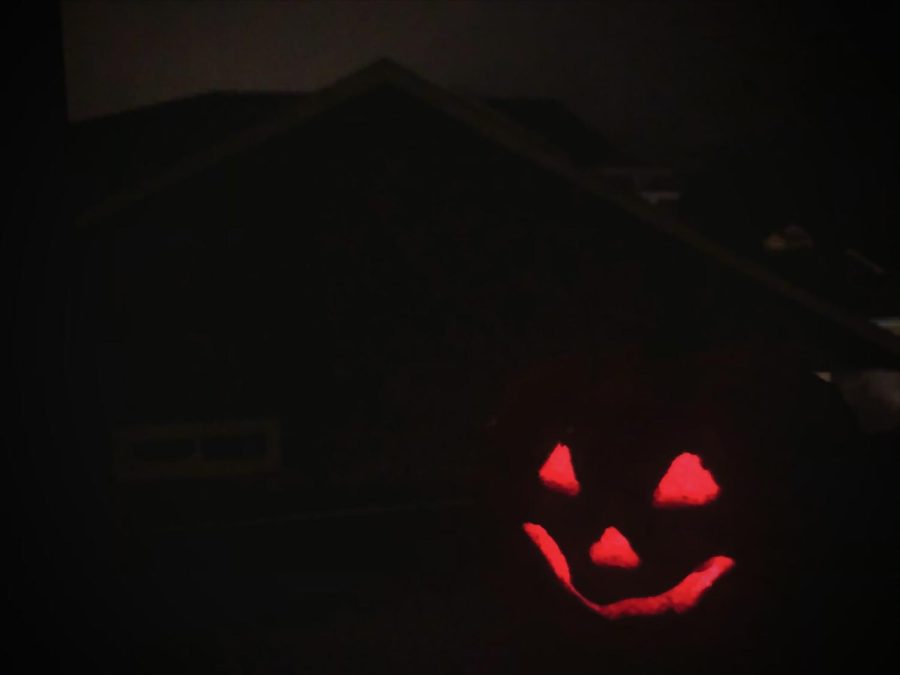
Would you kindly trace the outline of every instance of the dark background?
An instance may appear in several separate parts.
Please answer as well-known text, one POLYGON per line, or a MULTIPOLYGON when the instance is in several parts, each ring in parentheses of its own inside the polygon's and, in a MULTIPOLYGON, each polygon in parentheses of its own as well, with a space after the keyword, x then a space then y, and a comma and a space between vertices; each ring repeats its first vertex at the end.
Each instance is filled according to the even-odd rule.
MULTIPOLYGON (((470 40, 458 61, 442 51, 440 60, 415 46, 449 19, 415 8, 425 17, 400 31, 383 18, 370 50, 396 43, 402 57, 406 39, 424 74, 489 95, 547 93, 560 96, 631 153, 687 171, 699 192, 733 170, 736 182, 774 207, 814 205, 822 235, 866 246, 889 264, 897 252, 890 227, 897 174, 897 81, 896 8, 798 6, 756 9, 759 3, 699 3, 681 17, 646 2, 637 11, 621 5, 482 10, 472 3, 467 25, 501 27, 507 20, 518 28, 493 41, 489 29, 462 31, 470 40), (595 39, 588 26, 612 13, 618 41, 595 39), (578 72, 572 64, 603 63, 598 75, 592 68, 578 72), (797 191, 782 188, 797 175, 804 176, 797 191), (521 57, 503 59, 496 44, 521 57), (606 106, 610 99, 629 102, 624 106, 606 106), (544 64, 558 63, 555 73, 544 64)), ((96 5, 62 10, 71 22, 65 55, 78 54, 78 45, 102 45, 101 53, 69 60, 69 102, 65 96, 62 23, 57 12, 14 16, 19 40, 7 40, 10 83, 19 105, 8 107, 17 151, 8 159, 15 167, 12 207, 3 235, 4 271, 8 276, 11 349, 6 350, 15 402, 5 432, 15 506, 10 528, 13 556, 20 568, 9 580, 18 651, 10 659, 77 670, 128 659, 115 648, 118 618, 104 613, 116 591, 99 584, 94 605, 89 585, 103 578, 106 562, 85 541, 104 512, 89 483, 80 483, 79 451, 64 434, 74 423, 67 390, 66 291, 70 278, 58 201, 63 131, 67 116, 104 112, 202 88, 306 88, 334 79, 369 54, 323 57, 297 81, 283 56, 281 75, 269 81, 271 61, 240 60, 240 69, 220 65, 220 72, 240 72, 240 78, 187 78, 172 58, 173 44, 143 42, 139 12, 177 13, 177 8, 115 10, 135 13, 131 31, 107 24, 96 5), (145 84, 126 72, 124 84, 84 65, 84 60, 125 67, 130 53, 116 51, 116 44, 130 44, 132 63, 157 63, 145 84), (84 644, 104 645, 109 654, 85 654, 84 644), (111 46, 95 36, 118 36, 111 46)), ((343 630, 363 641, 369 624, 345 618, 368 616, 366 607, 355 606, 344 614, 325 598, 323 637, 343 630)), ((247 50, 272 37, 264 32, 269 22, 227 17, 206 24, 239 33, 247 50)), ((160 21, 202 63, 209 53, 203 51, 202 18, 185 27, 165 15, 160 21)), ((188 628, 174 636, 156 668, 162 670, 191 651, 188 628)), ((386 520, 399 540, 424 524, 386 520)), ((327 33, 332 44, 356 43, 347 33, 327 33)), ((444 531, 455 532, 462 526, 448 515, 444 531)), ((358 18, 360 34, 367 34, 372 23, 358 18)), ((305 25, 311 36, 325 18, 305 25)), ((366 669, 364 664, 348 662, 346 670, 366 669)), ((206 16, 219 16, 215 7, 205 6, 206 16)), ((498 655, 495 670, 509 664, 498 655)), ((439 544, 424 555, 440 556, 439 544)), ((476 605, 458 611, 481 612, 476 605)))

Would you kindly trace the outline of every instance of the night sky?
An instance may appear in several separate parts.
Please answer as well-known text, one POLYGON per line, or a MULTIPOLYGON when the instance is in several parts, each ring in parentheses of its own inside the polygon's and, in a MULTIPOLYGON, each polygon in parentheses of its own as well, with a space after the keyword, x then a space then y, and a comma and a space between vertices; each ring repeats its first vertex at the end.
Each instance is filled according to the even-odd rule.
POLYGON ((737 148, 754 147, 780 129, 813 128, 831 138, 843 134, 853 121, 862 121, 868 135, 859 142, 879 161, 896 155, 897 70, 896 9, 876 10, 845 2, 845 10, 826 9, 819 4, 740 2, 668 2, 617 0, 594 3, 506 2, 194 2, 123 3, 65 2, 62 13, 69 118, 80 119, 209 90, 307 90, 319 88, 379 57, 389 56, 436 82, 466 92, 489 96, 551 96, 562 100, 625 151, 643 159, 687 169, 703 168, 737 148))

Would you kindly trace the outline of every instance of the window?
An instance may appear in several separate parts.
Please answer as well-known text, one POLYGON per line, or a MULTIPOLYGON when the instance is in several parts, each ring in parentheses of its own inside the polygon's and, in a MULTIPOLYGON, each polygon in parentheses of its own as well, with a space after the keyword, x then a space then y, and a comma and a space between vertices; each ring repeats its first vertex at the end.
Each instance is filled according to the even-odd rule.
POLYGON ((278 424, 273 420, 249 420, 242 421, 181 423, 126 428, 118 431, 116 441, 116 477, 120 480, 149 480, 191 477, 221 477, 270 472, 280 467, 281 454, 278 424))

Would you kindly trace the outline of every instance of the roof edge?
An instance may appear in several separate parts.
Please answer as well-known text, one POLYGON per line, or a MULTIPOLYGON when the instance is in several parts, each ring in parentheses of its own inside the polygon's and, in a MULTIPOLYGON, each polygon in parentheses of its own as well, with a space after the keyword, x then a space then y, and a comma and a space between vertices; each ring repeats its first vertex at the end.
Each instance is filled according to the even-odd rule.
POLYGON ((304 98, 266 122, 240 133, 228 141, 186 159, 162 175, 114 195, 75 220, 76 229, 83 231, 134 204, 217 164, 230 156, 259 144, 313 117, 382 85, 393 85, 408 94, 433 106, 510 151, 569 181, 576 186, 610 203, 631 216, 680 241, 701 254, 714 258, 724 265, 877 347, 900 364, 900 338, 881 328, 788 282, 760 265, 739 256, 634 196, 617 191, 595 176, 590 176, 573 166, 560 151, 532 132, 516 123, 484 102, 464 96, 432 83, 390 59, 382 58, 318 91, 308 93, 304 98))

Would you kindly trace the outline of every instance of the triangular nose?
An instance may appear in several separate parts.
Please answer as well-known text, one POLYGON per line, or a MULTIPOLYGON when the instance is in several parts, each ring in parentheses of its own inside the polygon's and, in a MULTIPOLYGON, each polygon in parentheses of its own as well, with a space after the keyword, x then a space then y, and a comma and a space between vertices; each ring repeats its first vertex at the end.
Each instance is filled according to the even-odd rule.
POLYGON ((640 564, 640 560, 628 541, 615 527, 607 527, 597 541, 590 547, 589 554, 592 561, 596 564, 602 566, 633 568, 640 564))

